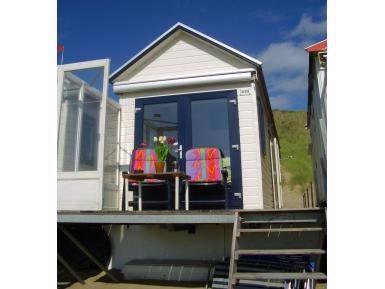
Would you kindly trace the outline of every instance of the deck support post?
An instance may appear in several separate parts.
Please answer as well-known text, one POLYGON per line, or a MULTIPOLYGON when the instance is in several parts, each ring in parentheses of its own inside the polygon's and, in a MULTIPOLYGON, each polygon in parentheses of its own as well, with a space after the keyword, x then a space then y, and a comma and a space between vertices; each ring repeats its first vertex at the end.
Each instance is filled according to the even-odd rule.
POLYGON ((109 272, 107 268, 100 263, 81 243, 67 230, 64 227, 60 226, 59 227, 59 228, 75 245, 92 261, 103 271, 115 282, 118 282, 117 278, 109 272))
POLYGON ((185 210, 188 211, 189 209, 189 180, 186 180, 185 183, 185 210))
POLYGON ((234 217, 233 229, 232 242, 230 257, 229 271, 228 280, 228 289, 235 289, 236 281, 234 278, 234 275, 237 271, 237 262, 236 251, 238 250, 239 246, 238 239, 240 232, 241 223, 241 219, 239 216, 239 212, 235 212, 234 217))
MULTIPOLYGON (((125 211, 126 209, 126 193, 128 189, 129 188, 126 188, 126 181, 123 177, 123 186, 122 201, 122 211, 125 211)), ((128 185, 127 183, 127 187, 128 185)), ((128 180, 127 182, 128 183, 128 180)))
POLYGON ((141 211, 142 211, 142 183, 140 180, 138 183, 138 210, 141 211))
POLYGON ((57 259, 58 259, 60 263, 62 263, 67 270, 71 275, 77 279, 77 281, 84 285, 85 283, 84 281, 78 274, 65 260, 58 252, 57 255, 57 259))
POLYGON ((179 180, 179 176, 176 176, 175 179, 175 210, 179 210, 179 191, 180 187, 179 180))

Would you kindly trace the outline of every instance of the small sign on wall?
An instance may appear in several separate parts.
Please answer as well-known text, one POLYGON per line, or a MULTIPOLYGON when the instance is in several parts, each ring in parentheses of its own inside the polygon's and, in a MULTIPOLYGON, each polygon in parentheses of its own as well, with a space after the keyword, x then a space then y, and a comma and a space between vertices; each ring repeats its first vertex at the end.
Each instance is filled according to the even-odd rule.
POLYGON ((243 96, 250 95, 250 89, 248 88, 241 88, 240 90, 239 88, 238 94, 239 96, 243 96))

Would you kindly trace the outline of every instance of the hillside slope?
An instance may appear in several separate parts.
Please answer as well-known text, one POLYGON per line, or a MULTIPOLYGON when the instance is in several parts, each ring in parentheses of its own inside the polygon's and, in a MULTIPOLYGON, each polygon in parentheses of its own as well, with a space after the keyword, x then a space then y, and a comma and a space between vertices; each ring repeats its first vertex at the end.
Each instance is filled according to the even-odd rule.
POLYGON ((305 127, 306 121, 306 111, 290 111, 274 110, 273 112, 278 134, 280 144, 281 158, 282 183, 284 203, 284 207, 302 207, 302 194, 313 179, 311 157, 308 152, 308 148, 310 141, 310 136, 305 127))

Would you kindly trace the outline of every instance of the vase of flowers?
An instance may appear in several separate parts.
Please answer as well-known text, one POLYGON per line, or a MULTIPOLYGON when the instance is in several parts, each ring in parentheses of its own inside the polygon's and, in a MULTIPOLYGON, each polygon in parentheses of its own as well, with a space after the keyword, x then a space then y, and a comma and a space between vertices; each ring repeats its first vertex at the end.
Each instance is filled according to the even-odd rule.
POLYGON ((174 137, 158 136, 160 137, 154 137, 154 145, 156 156, 157 154, 158 161, 155 162, 155 169, 157 173, 161 173, 165 171, 165 166, 167 157, 172 146, 176 146, 177 145, 176 141, 174 137))

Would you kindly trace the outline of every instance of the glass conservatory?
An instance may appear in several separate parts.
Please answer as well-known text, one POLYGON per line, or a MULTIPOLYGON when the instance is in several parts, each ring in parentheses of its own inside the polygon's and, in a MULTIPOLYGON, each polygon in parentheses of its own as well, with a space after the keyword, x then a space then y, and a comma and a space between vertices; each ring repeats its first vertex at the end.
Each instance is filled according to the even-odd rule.
POLYGON ((92 61, 63 65, 58 67, 58 104, 57 111, 58 115, 57 122, 58 131, 57 140, 57 167, 58 189, 58 210, 89 210, 116 209, 118 205, 118 190, 119 184, 118 169, 119 151, 118 147, 119 139, 119 127, 120 109, 118 103, 107 97, 109 65, 109 59, 92 61))

